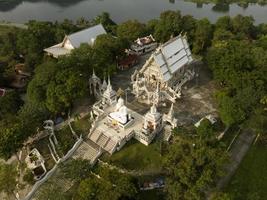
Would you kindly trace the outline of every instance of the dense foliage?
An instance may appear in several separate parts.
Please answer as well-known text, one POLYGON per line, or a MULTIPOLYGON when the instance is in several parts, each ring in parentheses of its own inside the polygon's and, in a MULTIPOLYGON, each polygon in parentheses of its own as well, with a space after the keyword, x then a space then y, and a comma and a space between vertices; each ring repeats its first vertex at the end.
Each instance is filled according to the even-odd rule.
POLYGON ((217 139, 212 126, 208 120, 203 120, 195 133, 191 132, 177 135, 176 141, 169 146, 168 152, 165 158, 165 167, 167 171, 167 185, 166 190, 168 195, 168 199, 175 200, 175 199, 194 200, 206 199, 206 193, 209 187, 214 186, 218 177, 223 175, 222 167, 226 160, 227 156, 224 148, 217 139))

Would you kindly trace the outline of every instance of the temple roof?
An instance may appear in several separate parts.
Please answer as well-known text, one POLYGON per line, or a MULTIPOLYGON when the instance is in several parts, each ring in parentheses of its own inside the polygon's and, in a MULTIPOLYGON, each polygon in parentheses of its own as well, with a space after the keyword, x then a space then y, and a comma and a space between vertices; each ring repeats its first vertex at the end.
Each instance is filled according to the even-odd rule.
POLYGON ((90 45, 93 45, 94 42, 97 37, 98 36, 102 34, 106 34, 106 32, 102 24, 100 24, 95 26, 94 26, 69 35, 64 38, 63 42, 60 43, 45 49, 43 50, 46 52, 53 55, 53 56, 57 58, 60 56, 69 54, 71 51, 71 49, 67 48, 64 46, 66 41, 69 40, 73 48, 79 48, 82 43, 86 43, 90 45))
POLYGON ((172 74, 174 73, 182 67, 187 64, 193 61, 191 53, 189 46, 185 37, 180 35, 174 38, 173 38, 164 44, 159 47, 156 52, 152 55, 156 64, 159 66, 165 82, 172 78, 172 74))
POLYGON ((67 36, 71 43, 74 48, 78 48, 82 43, 87 43, 90 45, 92 45, 97 37, 98 36, 102 34, 106 34, 106 32, 102 24, 100 24, 95 26, 94 26, 72 34, 67 36))

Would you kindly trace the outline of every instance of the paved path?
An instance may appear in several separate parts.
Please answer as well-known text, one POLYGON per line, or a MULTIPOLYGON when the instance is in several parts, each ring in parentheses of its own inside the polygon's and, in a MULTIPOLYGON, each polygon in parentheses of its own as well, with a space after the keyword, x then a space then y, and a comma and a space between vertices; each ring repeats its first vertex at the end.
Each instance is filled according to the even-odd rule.
POLYGON ((226 167, 226 175, 222 178, 219 181, 217 185, 217 189, 221 189, 225 186, 226 186, 229 181, 230 181, 232 176, 233 176, 239 165, 249 149, 255 137, 255 136, 252 132, 252 131, 247 130, 243 130, 243 131, 237 138, 235 142, 229 152, 230 156, 230 161, 228 165, 226 167))

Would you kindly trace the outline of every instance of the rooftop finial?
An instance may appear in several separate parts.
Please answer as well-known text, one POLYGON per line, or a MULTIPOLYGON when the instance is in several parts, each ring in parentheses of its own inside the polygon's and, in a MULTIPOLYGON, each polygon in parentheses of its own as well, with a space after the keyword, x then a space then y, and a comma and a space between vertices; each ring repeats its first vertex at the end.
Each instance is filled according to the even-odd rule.
POLYGON ((174 112, 173 108, 173 104, 172 102, 168 115, 171 117, 173 117, 174 112))
POLYGON ((93 67, 93 76, 95 76, 95 71, 93 67))
POLYGON ((109 87, 111 84, 110 79, 110 75, 108 73, 108 83, 109 87))

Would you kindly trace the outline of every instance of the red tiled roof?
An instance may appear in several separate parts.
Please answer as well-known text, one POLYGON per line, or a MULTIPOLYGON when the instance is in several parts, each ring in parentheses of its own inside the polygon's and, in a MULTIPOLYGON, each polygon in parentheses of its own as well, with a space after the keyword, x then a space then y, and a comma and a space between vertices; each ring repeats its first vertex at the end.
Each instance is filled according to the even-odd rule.
POLYGON ((138 56, 136 54, 132 54, 128 56, 124 59, 120 61, 119 60, 119 65, 123 65, 123 66, 131 64, 138 59, 138 56))

